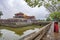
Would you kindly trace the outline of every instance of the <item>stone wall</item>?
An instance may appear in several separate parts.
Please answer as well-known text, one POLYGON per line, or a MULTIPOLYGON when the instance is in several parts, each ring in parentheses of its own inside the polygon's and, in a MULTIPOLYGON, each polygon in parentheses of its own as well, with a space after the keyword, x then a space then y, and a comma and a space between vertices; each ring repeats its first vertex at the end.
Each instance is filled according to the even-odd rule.
POLYGON ((16 18, 12 19, 0 19, 0 25, 13 27, 22 27, 34 24, 34 25, 38 25, 42 26, 43 24, 43 26, 49 23, 50 22, 38 22, 35 20, 28 20, 24 19, 20 18, 22 19, 16 18))
POLYGON ((33 23, 25 19, 0 19, 0 25, 8 26, 15 27, 19 27, 23 26, 30 25, 33 23))

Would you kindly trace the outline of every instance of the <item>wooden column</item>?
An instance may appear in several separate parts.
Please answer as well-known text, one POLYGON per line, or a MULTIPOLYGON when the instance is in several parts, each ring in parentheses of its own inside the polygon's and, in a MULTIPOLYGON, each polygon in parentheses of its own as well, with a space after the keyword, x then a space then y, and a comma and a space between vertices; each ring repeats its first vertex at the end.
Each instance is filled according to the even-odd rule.
POLYGON ((54 22, 54 32, 59 32, 58 22, 54 22))

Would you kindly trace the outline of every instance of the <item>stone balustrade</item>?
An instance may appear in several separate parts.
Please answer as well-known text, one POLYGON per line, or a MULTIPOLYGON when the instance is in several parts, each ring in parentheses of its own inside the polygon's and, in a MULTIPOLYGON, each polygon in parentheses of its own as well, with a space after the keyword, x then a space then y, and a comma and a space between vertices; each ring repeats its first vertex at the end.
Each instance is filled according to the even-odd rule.
POLYGON ((45 26, 41 28, 39 32, 35 32, 24 38, 23 40, 40 40, 46 33, 50 28, 51 24, 50 22, 49 24, 48 24, 45 26))

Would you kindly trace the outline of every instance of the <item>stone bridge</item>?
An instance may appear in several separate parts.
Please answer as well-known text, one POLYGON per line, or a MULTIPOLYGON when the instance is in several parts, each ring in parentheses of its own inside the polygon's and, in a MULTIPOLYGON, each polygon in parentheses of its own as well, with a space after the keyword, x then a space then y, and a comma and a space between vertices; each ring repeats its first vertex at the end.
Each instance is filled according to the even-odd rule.
POLYGON ((55 33, 54 30, 54 23, 50 23, 45 26, 41 28, 39 32, 33 32, 33 33, 22 38, 19 40, 60 40, 60 33, 55 33))

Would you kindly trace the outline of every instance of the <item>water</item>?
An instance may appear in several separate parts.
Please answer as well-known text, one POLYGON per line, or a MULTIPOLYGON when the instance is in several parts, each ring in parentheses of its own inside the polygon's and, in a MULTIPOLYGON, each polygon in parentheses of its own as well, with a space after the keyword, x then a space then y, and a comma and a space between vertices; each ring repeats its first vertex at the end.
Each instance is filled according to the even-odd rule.
POLYGON ((15 32, 4 29, 1 30, 2 36, 1 35, 0 40, 19 40, 20 36, 16 34, 15 33, 15 32))
POLYGON ((2 29, 0 30, 2 34, 2 36, 0 36, 0 40, 18 40, 23 37, 30 34, 31 33, 36 31, 37 33, 39 29, 37 28, 36 28, 33 30, 31 29, 24 32, 24 34, 20 36, 20 35, 15 34, 15 32, 5 29, 2 29))

